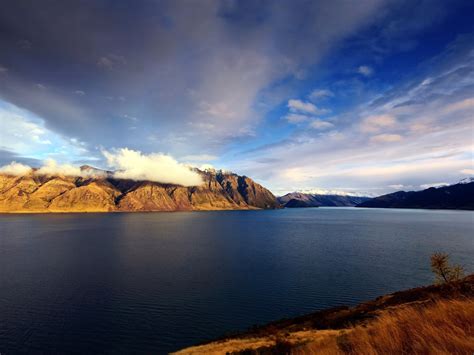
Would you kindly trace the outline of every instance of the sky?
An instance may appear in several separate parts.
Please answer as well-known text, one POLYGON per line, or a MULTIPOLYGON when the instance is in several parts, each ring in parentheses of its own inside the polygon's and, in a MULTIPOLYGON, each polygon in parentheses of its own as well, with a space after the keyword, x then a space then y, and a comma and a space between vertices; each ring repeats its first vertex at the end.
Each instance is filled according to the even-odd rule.
POLYGON ((192 1, 114 0, 80 1, 64 0, 32 1, 16 0, 3 5, 0 14, 0 166, 14 162, 38 167, 91 165, 109 169, 134 169, 135 176, 147 176, 148 166, 166 172, 166 179, 192 186, 194 177, 187 180, 182 166, 213 166, 249 176, 279 195, 292 191, 345 192, 356 194, 375 195, 401 190, 414 190, 455 182, 474 174, 474 1, 392 1, 386 0, 332 1, 192 1))

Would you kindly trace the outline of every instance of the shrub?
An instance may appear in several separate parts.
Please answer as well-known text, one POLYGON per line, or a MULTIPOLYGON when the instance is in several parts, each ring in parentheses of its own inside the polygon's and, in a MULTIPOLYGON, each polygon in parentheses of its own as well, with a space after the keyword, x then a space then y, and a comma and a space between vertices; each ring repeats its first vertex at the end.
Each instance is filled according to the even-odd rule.
POLYGON ((458 281, 464 276, 464 270, 462 266, 458 265, 450 265, 449 260, 449 255, 445 253, 438 252, 431 255, 431 270, 435 275, 437 283, 448 283, 458 281))

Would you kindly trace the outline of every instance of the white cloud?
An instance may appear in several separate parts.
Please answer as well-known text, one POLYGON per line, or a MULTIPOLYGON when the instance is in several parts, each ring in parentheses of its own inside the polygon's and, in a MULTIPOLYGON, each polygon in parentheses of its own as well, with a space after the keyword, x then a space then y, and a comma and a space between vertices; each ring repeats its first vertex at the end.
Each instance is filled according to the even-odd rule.
POLYGON ((310 127, 315 129, 320 130, 328 129, 333 127, 335 126, 331 123, 320 119, 315 119, 310 123, 310 127))
POLYGON ((372 67, 365 65, 361 65, 363 66, 359 66, 357 71, 358 73, 363 75, 367 77, 373 75, 374 71, 372 67))
POLYGON ((0 120, 1 124, 0 135, 0 149, 14 152, 20 156, 42 160, 48 157, 54 156, 57 160, 74 160, 86 157, 90 154, 85 143, 61 135, 45 127, 44 121, 30 112, 7 103, 0 100, 0 120))
POLYGON ((291 123, 295 124, 304 122, 309 120, 310 118, 309 116, 301 114, 294 113, 290 113, 283 117, 283 118, 287 120, 290 124, 291 123))
POLYGON ((402 138, 400 135, 396 134, 381 134, 372 137, 369 139, 373 142, 380 143, 384 143, 397 142, 403 139, 402 138))
POLYGON ((11 175, 20 176, 25 175, 31 172, 32 168, 27 165, 25 165, 14 161, 9 164, 1 167, 0 168, 0 173, 11 175))
POLYGON ((42 167, 35 172, 36 174, 41 175, 54 175, 75 176, 81 176, 81 172, 80 168, 69 164, 59 164, 53 159, 47 159, 42 167))
POLYGON ((320 115, 328 113, 330 110, 317 108, 317 106, 310 102, 305 102, 300 100, 294 99, 290 99, 288 102, 288 107, 291 112, 295 112, 311 114, 317 115, 320 114, 320 115))
POLYGON ((420 188, 425 189, 427 189, 431 187, 435 187, 435 188, 449 185, 449 183, 445 182, 436 182, 438 183, 434 183, 424 184, 420 185, 420 188))
POLYGON ((0 74, 5 73, 9 70, 8 69, 0 64, 0 74))
POLYGON ((85 94, 85 92, 81 90, 76 90, 74 93, 80 96, 84 96, 85 94))
POLYGON ((379 195, 395 191, 389 185, 404 185, 403 189, 414 190, 438 177, 440 181, 455 182, 460 180, 461 175, 470 176, 474 175, 472 160, 473 143, 472 130, 473 107, 471 90, 474 83, 474 75, 472 57, 472 36, 470 41, 463 44, 462 51, 453 52, 453 47, 448 47, 446 60, 441 58, 435 66, 433 60, 420 66, 420 76, 415 72, 410 78, 385 91, 374 93, 368 100, 337 114, 337 129, 345 138, 335 140, 331 134, 332 130, 323 135, 311 130, 298 130, 288 138, 252 151, 234 164, 234 168, 262 181, 267 187, 275 191, 293 191, 306 187, 317 186, 323 189, 328 189, 349 184, 361 191, 372 191, 379 195))
MULTIPOLYGON (((79 167, 68 164, 60 164, 53 159, 47 159, 42 166, 38 169, 33 172, 37 175, 50 175, 71 176, 94 177, 104 177, 106 173, 105 172, 101 172, 89 170, 82 171, 79 167)), ((13 161, 9 164, 1 167, 0 172, 1 173, 20 176, 29 174, 33 170, 30 166, 13 161)))
POLYGON ((143 180, 187 186, 196 186, 202 184, 202 180, 199 174, 191 170, 186 166, 178 162, 170 156, 161 153, 143 154, 139 151, 131 150, 127 148, 122 148, 112 152, 102 151, 107 160, 108 165, 117 170, 113 175, 117 178, 137 180, 143 180))
POLYGON ((377 132, 383 129, 389 128, 395 126, 397 122, 396 118, 394 116, 387 114, 383 114, 381 115, 372 115, 365 118, 361 121, 360 126, 360 130, 364 132, 377 132))
POLYGON ((199 168, 200 170, 205 171, 215 171, 215 169, 213 165, 209 164, 202 164, 199 168))
POLYGON ((310 100, 315 101, 322 99, 328 98, 330 97, 334 97, 334 93, 332 91, 325 89, 316 89, 310 93, 309 98, 310 100))

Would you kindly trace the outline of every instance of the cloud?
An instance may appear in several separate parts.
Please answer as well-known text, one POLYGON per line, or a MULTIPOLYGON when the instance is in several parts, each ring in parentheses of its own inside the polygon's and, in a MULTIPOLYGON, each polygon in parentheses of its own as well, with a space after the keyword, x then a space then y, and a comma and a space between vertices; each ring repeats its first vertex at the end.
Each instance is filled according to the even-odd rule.
POLYGON ((19 163, 18 163, 14 161, 9 164, 1 167, 0 168, 0 173, 11 175, 20 176, 28 174, 32 171, 32 168, 27 165, 19 163))
POLYGON ((334 93, 332 91, 325 89, 316 89, 309 94, 309 99, 314 102, 319 100, 331 97, 334 97, 334 93))
POLYGON ((444 110, 445 115, 446 114, 450 114, 458 111, 462 111, 469 110, 474 113, 474 97, 470 98, 456 102, 447 106, 444 110))
POLYGON ((437 188, 440 187, 449 185, 449 183, 445 182, 439 182, 435 183, 421 184, 420 187, 422 189, 427 189, 433 187, 437 188))
POLYGON ((117 55, 113 54, 108 54, 110 55, 100 57, 97 61, 97 65, 102 68, 104 68, 110 70, 114 69, 122 65, 126 65, 126 61, 124 57, 122 56, 117 55))
POLYGON ((369 139, 373 142, 380 143, 384 143, 397 142, 403 139, 402 138, 400 135, 396 134, 381 134, 372 137, 369 139))
POLYGON ((102 151, 105 157, 109 166, 115 169, 114 177, 123 179, 142 180, 153 181, 162 183, 175 184, 185 186, 196 186, 202 184, 202 180, 199 174, 193 171, 188 167, 178 162, 170 156, 161 153, 143 154, 139 151, 131 150, 127 148, 121 148, 112 152, 106 151, 102 151))
POLYGON ((230 119, 235 117, 236 113, 230 106, 230 105, 225 102, 219 102, 211 104, 205 101, 199 103, 200 113, 209 116, 224 119, 230 119))
POLYGON ((35 173, 39 175, 54 175, 75 176, 81 176, 82 173, 80 168, 69 164, 59 164, 53 159, 47 159, 42 167, 38 169, 35 173))
POLYGON ((2 74, 8 72, 8 69, 0 64, 0 74, 2 74))
POLYGON ((360 126, 360 130, 364 132, 377 132, 384 129, 392 127, 396 125, 397 121, 395 117, 389 114, 383 114, 379 115, 372 115, 365 118, 361 121, 360 126))
POLYGON ((80 96, 84 96, 85 94, 85 92, 81 90, 75 90, 74 93, 80 96))
POLYGON ((294 99, 290 99, 288 102, 287 106, 291 112, 297 112, 311 114, 317 115, 319 114, 321 115, 330 112, 330 110, 317 108, 317 106, 310 102, 305 102, 300 100, 294 99))
MULTIPOLYGON (((105 177, 107 173, 94 170, 82 170, 78 167, 70 164, 61 164, 53 159, 46 159, 41 167, 36 170, 34 170, 34 174, 39 175, 48 175, 53 176, 57 175, 62 176, 93 177, 105 177)), ((14 161, 9 164, 5 165, 0 168, 0 172, 5 174, 21 176, 26 175, 32 172, 33 168, 28 165, 19 163, 14 161)))
POLYGON ((363 65, 358 67, 357 72, 362 75, 368 77, 373 75, 374 71, 372 67, 365 65, 363 65))
POLYGON ((420 63, 412 74, 389 88, 370 93, 357 105, 348 107, 345 111, 337 112, 337 132, 346 138, 338 139, 332 134, 333 130, 324 131, 298 130, 278 141, 255 148, 233 164, 234 169, 258 179, 273 191, 292 191, 311 186, 328 189, 349 184, 360 191, 371 191, 379 195, 394 191, 388 185, 403 185, 414 189, 433 180, 433 177, 442 177, 442 181, 456 183, 464 175, 472 175, 472 152, 474 148, 472 137, 472 120, 474 109, 471 105, 472 91, 474 84, 474 66, 472 51, 472 35, 448 45, 445 52, 425 63, 420 63))
POLYGON ((290 113, 285 116, 282 118, 288 121, 289 123, 296 124, 304 122, 309 120, 310 118, 311 117, 306 115, 294 113, 290 113))
POLYGON ((346 39, 377 20, 376 15, 388 0, 369 0, 357 3, 342 1, 304 1, 295 6, 292 1, 265 2, 213 1, 183 3, 170 0, 145 2, 128 9, 112 1, 91 10, 87 4, 67 1, 26 6, 19 0, 8 5, 8 11, 0 11, 0 21, 5 29, 0 34, 0 42, 6 47, 0 50, 0 62, 11 70, 0 88, 1 97, 45 119, 48 129, 76 136, 83 141, 111 149, 119 140, 145 151, 167 151, 178 157, 208 148, 223 151, 228 145, 250 137, 265 120, 266 114, 289 99, 293 90, 295 77, 306 80, 311 77, 314 66, 346 39), (23 60, 26 52, 16 44, 22 38, 34 39, 33 50, 42 48, 42 61, 23 60), (129 135, 127 124, 113 119, 128 111, 140 118, 141 126, 134 135, 129 135), (188 144, 179 141, 165 142, 167 136, 181 136, 188 144), (144 138, 140 128, 157 138, 153 143, 144 138), (42 82, 48 90, 39 90, 33 85, 42 82), (79 88, 88 95, 70 95, 79 88), (125 99, 106 102, 106 96, 125 99), (43 13, 48 13, 48 22, 43 19, 43 13), (191 121, 194 129, 188 128, 191 121))
POLYGON ((310 123, 310 127, 315 129, 320 130, 328 129, 334 127, 334 124, 330 123, 331 122, 324 121, 320 119, 315 119, 310 123))
POLYGON ((0 120, 1 124, 0 135, 0 149, 9 151, 25 158, 30 158, 42 160, 52 156, 56 159, 61 160, 80 160, 78 159, 89 157, 89 152, 86 144, 74 138, 65 137, 48 129, 42 120, 28 111, 6 103, 0 100, 0 120))

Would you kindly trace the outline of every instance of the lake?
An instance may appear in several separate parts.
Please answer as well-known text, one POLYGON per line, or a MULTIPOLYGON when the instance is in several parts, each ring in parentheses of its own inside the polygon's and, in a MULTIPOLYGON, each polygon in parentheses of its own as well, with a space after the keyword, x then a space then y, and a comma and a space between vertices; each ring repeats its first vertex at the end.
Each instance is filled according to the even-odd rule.
POLYGON ((165 353, 231 332, 280 318, 294 316, 336 305, 351 305, 394 291, 431 283, 433 279, 429 265, 429 255, 436 251, 449 252, 454 262, 463 264, 469 272, 474 272, 474 211, 452 211, 336 208, 314 208, 259 211, 235 211, 160 213, 0 215, 0 353, 34 352, 55 353, 165 353))

